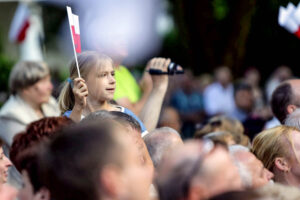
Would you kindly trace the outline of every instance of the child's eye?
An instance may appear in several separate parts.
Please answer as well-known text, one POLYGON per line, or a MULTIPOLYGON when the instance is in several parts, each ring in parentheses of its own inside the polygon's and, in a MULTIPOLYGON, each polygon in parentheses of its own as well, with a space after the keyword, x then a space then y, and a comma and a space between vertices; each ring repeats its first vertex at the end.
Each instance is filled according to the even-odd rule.
POLYGON ((114 76, 115 76, 115 72, 112 72, 111 75, 114 76))

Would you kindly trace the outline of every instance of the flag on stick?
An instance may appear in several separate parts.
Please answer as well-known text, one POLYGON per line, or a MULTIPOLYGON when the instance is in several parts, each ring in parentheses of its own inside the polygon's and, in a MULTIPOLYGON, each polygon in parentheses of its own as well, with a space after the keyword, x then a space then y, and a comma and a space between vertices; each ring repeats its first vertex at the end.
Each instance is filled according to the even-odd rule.
POLYGON ((73 47, 76 64, 78 73, 78 77, 80 78, 81 77, 80 74, 77 57, 77 53, 81 53, 80 33, 79 23, 79 19, 78 15, 73 14, 71 8, 72 7, 67 6, 67 11, 69 23, 70 30, 73 47))
POLYGON ((279 10, 279 14, 278 19, 279 25, 286 29, 289 32, 293 34, 299 38, 300 40, 300 2, 296 8, 292 3, 289 3, 287 7, 287 8, 281 6, 279 10))
POLYGON ((27 4, 22 3, 18 5, 15 15, 12 21, 9 33, 9 37, 10 41, 18 43, 22 43, 25 39, 26 37, 26 33, 30 25, 29 19, 30 17, 30 12, 28 7, 27 4))

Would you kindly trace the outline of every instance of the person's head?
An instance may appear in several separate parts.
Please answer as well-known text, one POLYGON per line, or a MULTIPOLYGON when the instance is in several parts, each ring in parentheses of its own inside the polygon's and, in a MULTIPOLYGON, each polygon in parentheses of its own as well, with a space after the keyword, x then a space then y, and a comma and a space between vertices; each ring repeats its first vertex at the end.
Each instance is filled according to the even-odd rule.
MULTIPOLYGON (((111 58, 103 54, 91 51, 90 51, 80 53, 77 57, 78 59, 78 65, 81 76, 85 81, 87 85, 88 89, 88 99, 90 102, 97 103, 107 101, 109 101, 113 99, 116 83, 114 76, 114 71, 113 62, 111 58)), ((66 82, 60 94, 59 99, 59 105, 62 112, 63 113, 68 110, 72 110, 75 103, 74 95, 72 91, 72 87, 70 83, 66 82)), ((73 80, 78 77, 78 74, 75 59, 73 59, 70 65, 70 79, 73 80)))
POLYGON ((40 173, 45 184, 49 190, 53 199, 60 200, 70 199, 75 200, 124 199, 147 199, 151 179, 142 165, 139 160, 137 148, 133 145, 131 140, 127 137, 123 126, 111 120, 104 121, 90 124, 88 123, 82 123, 65 129, 60 132, 55 139, 46 145, 40 156, 41 169, 40 173))
POLYGON ((137 120, 127 114, 120 112, 115 111, 109 112, 104 110, 100 110, 89 114, 89 115, 82 120, 82 123, 88 123, 92 121, 99 122, 103 121, 108 119, 113 120, 119 123, 125 127, 126 132, 128 135, 137 146, 141 153, 141 159, 142 163, 145 163, 145 158, 143 154, 145 154, 144 150, 147 154, 148 152, 145 145, 145 144, 141 136, 141 128, 137 120))
POLYGON ((157 168, 163 157, 163 155, 169 152, 173 149, 183 145, 183 142, 178 132, 175 130, 171 128, 167 127, 161 127, 163 128, 158 128, 152 131, 144 137, 144 140, 146 145, 149 152, 155 168, 157 168))
POLYGON ((248 113, 251 112, 254 105, 254 99, 253 95, 252 88, 249 84, 243 83, 236 83, 234 87, 234 96, 236 107, 248 113))
POLYGON ((273 75, 275 77, 281 82, 289 79, 292 78, 293 74, 289 66, 283 65, 282 65, 278 67, 275 71, 273 75))
POLYGON ((175 108, 171 107, 165 107, 167 108, 162 109, 158 124, 158 127, 166 127, 164 126, 170 127, 174 129, 178 132, 180 132, 182 122, 181 124, 181 122, 180 117, 178 112, 175 108))
POLYGON ((281 83, 274 91, 272 95, 271 102, 271 104, 272 110, 276 118, 283 124, 288 114, 290 114, 296 110, 298 108, 300 108, 300 91, 299 93, 300 85, 300 79, 292 79, 281 83))
POLYGON ((226 86, 231 82, 232 77, 230 69, 226 66, 221 66, 217 68, 214 73, 215 75, 216 82, 217 80, 221 85, 226 86))
POLYGON ((73 123, 69 118, 65 117, 47 117, 30 123, 26 128, 26 130, 18 134, 14 137, 13 142, 10 149, 10 158, 17 168, 18 168, 18 164, 16 161, 18 157, 22 152, 27 150, 36 145, 44 140, 47 140, 54 135, 62 128, 73 123))
POLYGON ((158 174, 156 180, 160 198, 162 200, 166 200, 170 199, 174 200, 185 199, 189 200, 198 199, 196 200, 206 199, 215 195, 228 191, 241 189, 241 182, 238 171, 231 158, 226 148, 222 144, 214 145, 214 143, 208 140, 204 141, 192 141, 188 142, 183 146, 174 150, 166 156, 164 158, 158 169, 158 174))
POLYGON ((2 148, 4 144, 1 139, 0 142, 0 186, 5 183, 6 183, 8 175, 8 170, 11 165, 12 167, 12 163, 10 161, 5 155, 3 151, 3 148, 2 148))
POLYGON ((228 132, 224 131, 215 131, 217 132, 212 132, 207 134, 202 137, 204 139, 211 139, 209 140, 220 142, 226 144, 227 146, 235 144, 234 138, 232 134, 228 132))
POLYGON ((274 173, 274 180, 280 183, 297 186, 300 184, 300 164, 299 160, 300 152, 300 133, 298 129, 292 127, 282 126, 277 126, 277 127, 263 131, 256 136, 253 141, 253 146, 252 150, 255 155, 262 161, 265 167, 269 170, 274 173))
POLYGON ((180 132, 182 122, 181 124, 181 122, 179 114, 177 110, 172 107, 167 107, 163 109, 162 110, 158 125, 160 127, 170 127, 174 129, 178 132, 180 132))
POLYGON ((40 105, 49 101, 53 88, 51 81, 49 68, 44 62, 23 61, 16 64, 13 68, 10 74, 9 81, 9 87, 11 95, 18 95, 25 99, 33 104, 40 105))
POLYGON ((243 142, 245 136, 244 133, 244 128, 240 121, 224 116, 217 116, 210 118, 207 124, 195 133, 195 137, 199 137, 200 138, 207 134, 214 132, 218 132, 223 131, 228 132, 232 134, 235 142, 236 144, 240 144, 245 145, 241 142, 243 142))
POLYGON ((260 78, 260 74, 258 70, 256 69, 258 68, 252 67, 248 69, 245 73, 244 78, 245 76, 245 81, 252 86, 257 87, 259 86, 260 78))
POLYGON ((10 151, 10 157, 16 168, 21 173, 23 182, 23 186, 19 192, 19 200, 28 200, 35 199, 33 200, 45 199, 43 200, 49 199, 49 195, 48 191, 44 186, 39 179, 38 171, 39 169, 37 161, 38 147, 41 143, 48 140, 55 135, 57 131, 66 126, 71 124, 72 122, 69 118, 63 117, 47 117, 31 123, 24 132, 17 134, 14 138, 10 151))
POLYGON ((240 175, 243 185, 244 188, 258 188, 263 186, 270 182, 273 177, 274 176, 272 172, 265 168, 261 161, 256 158, 250 151, 249 149, 243 146, 239 145, 231 145, 233 146, 229 146, 229 151, 233 158, 237 167, 238 167, 240 175))

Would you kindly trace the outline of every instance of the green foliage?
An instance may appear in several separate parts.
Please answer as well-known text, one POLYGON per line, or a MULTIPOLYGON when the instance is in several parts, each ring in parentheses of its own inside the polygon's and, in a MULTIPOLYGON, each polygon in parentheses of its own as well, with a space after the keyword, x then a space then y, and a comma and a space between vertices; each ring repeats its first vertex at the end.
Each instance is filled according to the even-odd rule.
POLYGON ((227 1, 225 0, 213 0, 212 3, 213 8, 214 16, 216 19, 217 20, 222 20, 227 16, 229 11, 229 7, 227 1))
POLYGON ((9 75, 10 71, 13 66, 15 62, 3 55, 0 55, 0 87, 0 91, 7 91, 8 89, 8 83, 9 75))

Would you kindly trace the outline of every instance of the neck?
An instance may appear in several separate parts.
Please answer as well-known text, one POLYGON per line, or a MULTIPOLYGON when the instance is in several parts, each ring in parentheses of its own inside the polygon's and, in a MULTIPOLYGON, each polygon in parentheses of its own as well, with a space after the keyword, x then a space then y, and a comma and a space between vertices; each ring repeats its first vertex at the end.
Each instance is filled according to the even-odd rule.
POLYGON ((281 173, 275 174, 274 178, 275 182, 278 182, 282 184, 287 185, 294 186, 299 188, 300 186, 300 182, 299 182, 297 177, 296 177, 290 172, 285 172, 287 173, 282 172, 281 173))
POLYGON ((43 115, 42 108, 41 109, 41 104, 37 104, 31 101, 31 99, 29 99, 24 93, 20 93, 18 94, 33 110, 39 115, 43 115))
POLYGON ((94 112, 100 110, 105 110, 110 111, 111 109, 111 104, 107 101, 93 101, 88 98, 87 99, 87 105, 83 112, 84 116, 86 116, 92 112, 94 112))

